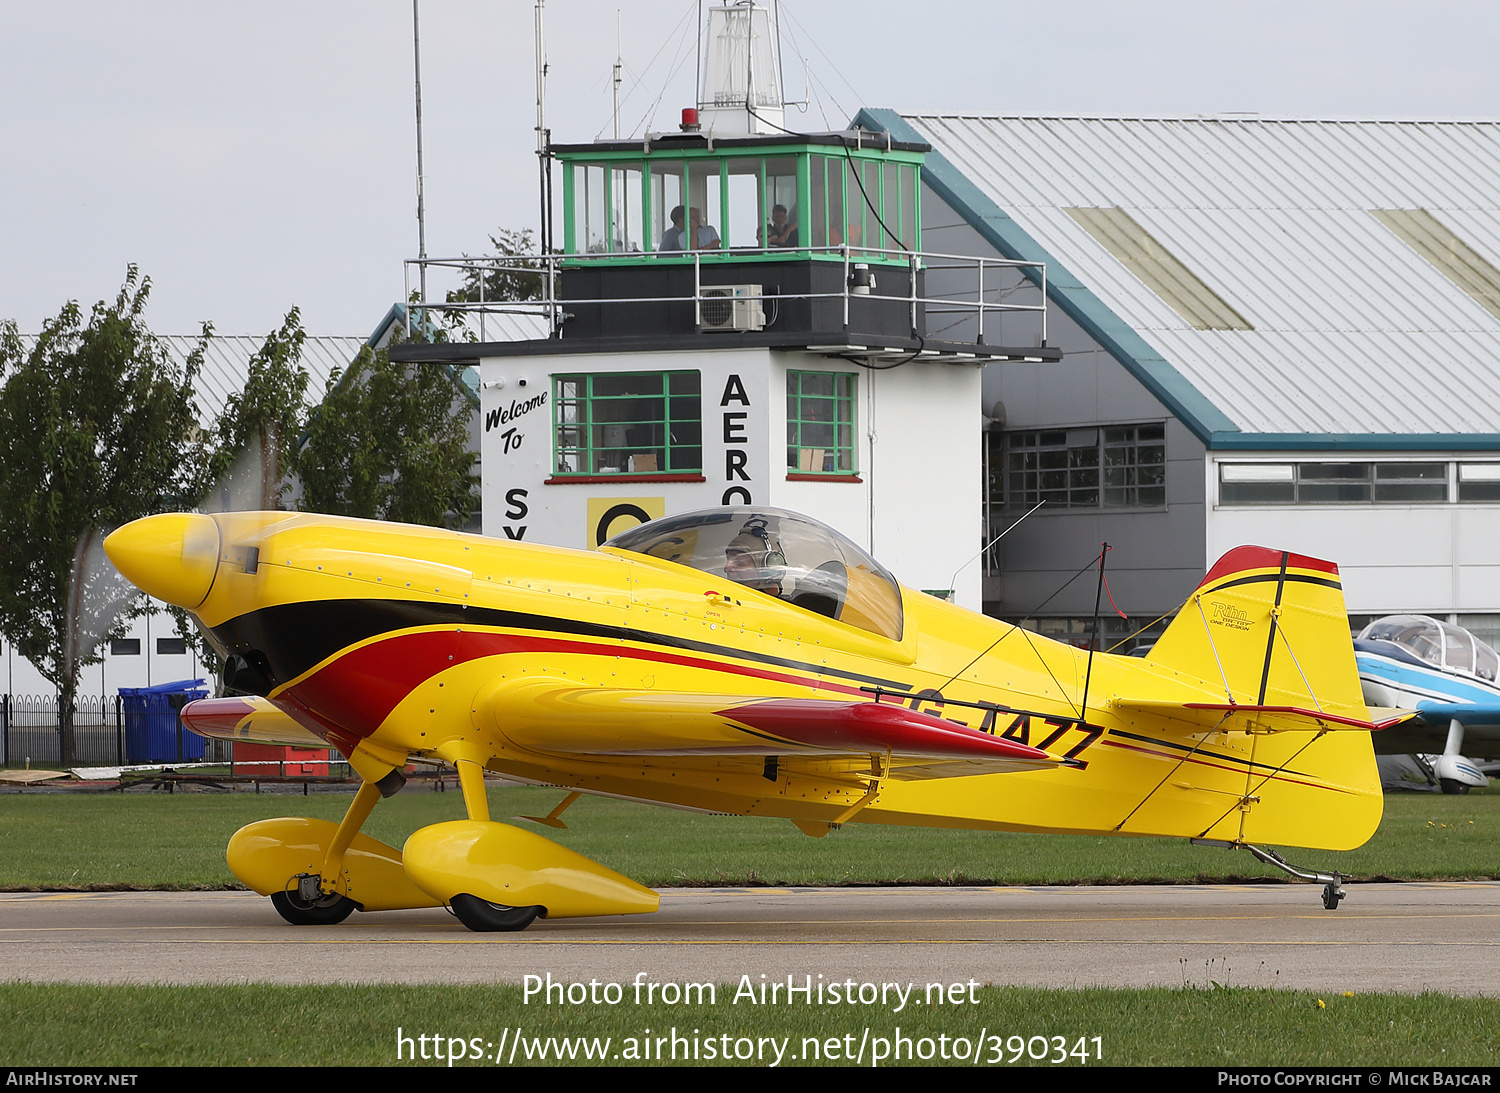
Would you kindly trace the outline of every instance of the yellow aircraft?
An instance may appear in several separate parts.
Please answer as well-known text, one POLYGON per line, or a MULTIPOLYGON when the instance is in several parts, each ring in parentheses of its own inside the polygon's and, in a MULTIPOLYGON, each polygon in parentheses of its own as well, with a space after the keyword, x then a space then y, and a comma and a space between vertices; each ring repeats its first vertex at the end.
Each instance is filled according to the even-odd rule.
POLYGON ((1239 547, 1216 563, 1147 658, 1095 655, 904 588, 859 546, 816 520, 772 508, 723 508, 666 517, 633 529, 590 552, 413 527, 286 512, 157 515, 122 527, 105 541, 112 562, 146 593, 189 610, 227 658, 226 687, 256 697, 201 700, 183 711, 189 728, 212 737, 337 747, 363 781, 343 822, 273 818, 240 829, 227 848, 232 872, 294 924, 333 923, 361 911, 446 905, 472 930, 521 930, 534 919, 653 912, 657 894, 533 832, 489 818, 484 772, 570 791, 543 823, 562 828, 559 814, 583 792, 723 813, 783 817, 817 837, 849 821, 1014 831, 1180 836, 1247 849, 1301 877, 1324 882, 1325 907, 1342 899, 1341 875, 1295 870, 1258 842, 1338 850, 1360 846, 1376 829, 1383 805, 1369 731, 1400 718, 1364 705, 1335 565, 1262 547, 1239 547), (414 756, 456 766, 468 818, 418 829, 400 851, 358 833, 379 798, 397 791, 414 756))

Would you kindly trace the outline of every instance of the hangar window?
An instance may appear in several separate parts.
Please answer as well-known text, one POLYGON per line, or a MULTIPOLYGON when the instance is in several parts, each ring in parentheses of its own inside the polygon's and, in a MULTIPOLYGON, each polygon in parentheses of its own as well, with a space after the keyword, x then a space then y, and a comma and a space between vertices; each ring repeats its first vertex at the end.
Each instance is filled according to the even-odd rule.
POLYGON ((645 475, 698 474, 702 470, 701 381, 698 371, 554 375, 553 379, 555 443, 554 472, 559 478, 620 474, 645 475))
POLYGON ((789 472, 818 475, 854 475, 857 469, 855 458, 855 400, 857 376, 853 374, 789 371, 787 383, 787 467, 789 472))
POLYGON ((1125 506, 1160 506, 1165 504, 1164 425, 1154 424, 1103 428, 1102 470, 1103 486, 1103 502, 1106 507, 1125 506))
POLYGON ((1165 504, 1165 461, 1164 424, 1148 424, 1008 433, 1003 435, 1005 504, 1010 508, 1029 508, 1044 500, 1050 508, 1159 507, 1165 504))
POLYGON ((127 639, 112 639, 110 643, 110 655, 115 656, 132 656, 141 654, 141 640, 137 638, 129 638, 127 639))
POLYGON ((1220 504, 1229 505, 1280 504, 1329 505, 1374 503, 1401 504, 1443 503, 1448 500, 1448 463, 1438 462, 1403 462, 1381 463, 1353 462, 1322 462, 1314 463, 1240 464, 1220 463, 1220 504))
POLYGON ((1500 463, 1472 463, 1459 465, 1458 486, 1458 501, 1463 502, 1489 502, 1500 501, 1500 463))
POLYGON ((1224 504, 1290 504, 1296 501, 1296 466, 1292 464, 1220 464, 1220 501, 1224 504))
POLYGON ((1376 463, 1373 468, 1373 501, 1378 502, 1441 503, 1448 501, 1448 465, 1444 463, 1376 463))

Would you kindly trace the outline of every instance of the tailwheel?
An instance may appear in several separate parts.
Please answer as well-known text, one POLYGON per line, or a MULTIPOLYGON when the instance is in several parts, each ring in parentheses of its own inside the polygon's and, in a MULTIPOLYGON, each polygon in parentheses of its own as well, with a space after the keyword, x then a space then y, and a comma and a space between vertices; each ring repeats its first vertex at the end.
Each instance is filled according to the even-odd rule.
POLYGON ((1334 882, 1330 882, 1324 886, 1322 897, 1323 906, 1328 910, 1337 910, 1346 893, 1341 886, 1334 882))
POLYGON ((341 895, 329 894, 310 901, 302 899, 297 893, 284 891, 271 894, 270 898, 276 911, 288 922, 294 925, 332 925, 344 921, 356 908, 355 902, 341 895))
POLYGON ((453 895, 449 904, 456 917, 469 929, 476 932, 516 932, 527 928, 544 911, 541 906, 513 907, 492 903, 465 893, 453 895))

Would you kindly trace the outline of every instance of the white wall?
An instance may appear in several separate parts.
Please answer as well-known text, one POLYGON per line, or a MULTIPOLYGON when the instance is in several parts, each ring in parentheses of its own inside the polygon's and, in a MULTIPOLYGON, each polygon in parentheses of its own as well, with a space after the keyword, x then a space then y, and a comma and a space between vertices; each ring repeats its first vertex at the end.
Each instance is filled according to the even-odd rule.
MULTIPOLYGON (((1335 562, 1340 568, 1348 612, 1355 614, 1384 614, 1401 612, 1466 613, 1500 613, 1500 505, 1448 504, 1395 505, 1383 504, 1222 506, 1218 504, 1218 466, 1211 454, 1205 461, 1207 495, 1211 501, 1206 527, 1210 563, 1235 545, 1250 544, 1288 550, 1335 562)), ((1329 460, 1328 453, 1256 453, 1255 462, 1303 462, 1329 460)), ((1339 454, 1337 461, 1391 461, 1391 454, 1339 454)), ((1454 459, 1452 453, 1412 454, 1411 458, 1438 462, 1454 459)))
MULTIPOLYGON (((125 637, 139 639, 141 652, 137 655, 110 655, 108 642, 101 650, 105 662, 84 668, 80 675, 79 693, 85 695, 115 695, 120 687, 142 687, 185 679, 205 678, 204 669, 191 650, 183 654, 163 654, 155 652, 158 639, 179 636, 175 622, 164 611, 151 618, 134 620, 125 637)), ((44 679, 35 667, 6 642, 0 664, 4 674, 2 682, 7 693, 23 695, 51 695, 56 693, 56 687, 44 679)))
MULTIPOLYGON (((847 361, 802 351, 750 348, 656 353, 584 353, 497 357, 482 360, 484 534, 573 547, 593 547, 600 513, 614 504, 639 505, 654 516, 730 504, 764 504, 803 512, 829 524, 872 553, 904 583, 915 588, 946 589, 956 571, 980 548, 981 481, 979 404, 981 373, 977 366, 916 363, 874 372, 847 361), (606 481, 548 483, 553 467, 553 374, 685 370, 701 372, 704 482, 606 481), (789 481, 786 466, 786 374, 793 369, 857 374, 857 481, 789 481), (545 393, 545 400, 511 417, 511 411, 545 393)), ((958 603, 979 610, 981 573, 977 561, 958 575, 958 603)), ((609 530, 616 534, 631 525, 626 515, 609 530)))
MULTIPOLYGON (((590 501, 622 503, 650 502, 672 513, 723 505, 726 492, 734 490, 729 503, 775 504, 770 495, 771 452, 765 442, 774 400, 784 423, 785 389, 772 392, 770 350, 757 348, 741 350, 506 356, 481 361, 481 395, 484 534, 579 548, 594 546, 597 519, 590 521, 590 501), (694 370, 701 374, 704 482, 627 481, 549 482, 553 471, 553 407, 552 376, 557 374, 694 370), (499 423, 492 416, 540 396, 545 396, 539 406, 499 423)), ((628 519, 612 528, 616 534, 631 526, 628 519)), ((784 460, 784 438, 776 460, 784 460)))

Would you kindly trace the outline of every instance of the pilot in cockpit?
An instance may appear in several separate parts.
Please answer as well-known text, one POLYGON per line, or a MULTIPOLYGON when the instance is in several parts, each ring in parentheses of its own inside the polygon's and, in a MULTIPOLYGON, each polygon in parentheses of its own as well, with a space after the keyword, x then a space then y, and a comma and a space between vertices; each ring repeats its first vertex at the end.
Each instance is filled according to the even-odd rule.
POLYGON ((786 560, 778 539, 770 532, 767 519, 762 516, 752 516, 725 548, 725 576, 731 580, 772 596, 781 597, 786 579, 786 560))

